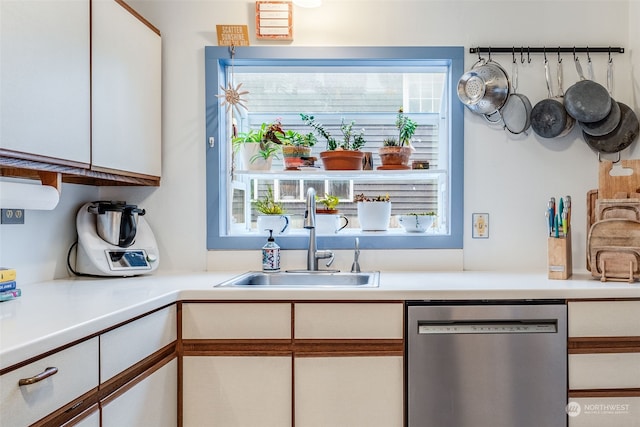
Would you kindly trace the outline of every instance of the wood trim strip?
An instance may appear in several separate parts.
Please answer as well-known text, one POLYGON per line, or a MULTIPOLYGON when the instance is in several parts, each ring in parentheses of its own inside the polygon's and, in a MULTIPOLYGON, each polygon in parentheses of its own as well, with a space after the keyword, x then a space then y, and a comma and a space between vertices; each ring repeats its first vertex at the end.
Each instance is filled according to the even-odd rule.
POLYGON ((588 354, 611 353, 633 353, 640 352, 640 337, 577 337, 568 339, 568 354, 588 354))
POLYGON ((292 354, 297 357, 366 356, 404 356, 404 339, 308 339, 286 340, 271 339, 265 340, 254 340, 248 339, 226 340, 188 339, 182 341, 182 356, 280 356, 292 354))
POLYGON ((159 36, 161 36, 160 30, 148 21, 130 6, 122 0, 115 0, 115 2, 122 6, 125 9, 143 23, 159 36))
POLYGON ((101 385, 98 392, 100 405, 105 405, 117 398, 173 360, 178 356, 175 350, 175 343, 174 343, 157 352, 105 383, 106 386, 101 385))
POLYGON ((99 400, 102 400, 113 394, 118 395, 130 388, 127 384, 131 383, 135 384, 148 376, 160 367, 177 357, 176 343, 175 341, 166 346, 103 383, 99 384, 99 400))
POLYGON ((294 353, 296 357, 323 357, 362 356, 404 356, 404 341, 401 339, 364 339, 358 340, 346 339, 344 340, 295 340, 294 347, 294 353))
MULTIPOLYGON (((0 155, 0 176, 34 179, 40 180, 39 172, 62 173, 62 182, 69 183, 101 186, 102 185, 119 186, 117 185, 140 186, 160 186, 160 177, 143 176, 134 176, 111 173, 107 173, 89 169, 90 165, 86 164, 77 164, 69 162, 66 164, 56 164, 33 160, 17 159, 0 155)), ((55 163, 61 163, 56 160, 55 163)))
POLYGON ((98 387, 97 387, 68 403, 57 410, 31 425, 30 427, 57 427, 67 422, 81 414, 98 403, 98 387))
POLYGON ((640 388, 634 388, 630 389, 600 389, 578 390, 569 390, 568 394, 569 398, 578 398, 601 397, 605 398, 610 397, 640 397, 640 388))

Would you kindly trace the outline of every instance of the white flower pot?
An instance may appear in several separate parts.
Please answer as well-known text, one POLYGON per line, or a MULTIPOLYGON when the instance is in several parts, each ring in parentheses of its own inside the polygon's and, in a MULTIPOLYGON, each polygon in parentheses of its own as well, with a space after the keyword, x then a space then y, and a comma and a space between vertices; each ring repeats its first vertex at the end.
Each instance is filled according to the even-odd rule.
POLYGON ((358 220, 359 220, 362 231, 385 231, 388 229, 391 215, 391 202, 385 202, 378 201, 374 202, 358 202, 357 205, 358 220))
POLYGON ((243 168, 245 170, 255 170, 263 171, 270 170, 272 165, 272 157, 265 159, 261 157, 253 158, 258 154, 260 150, 260 144, 256 143, 243 143, 241 151, 242 152, 243 168), (255 159, 252 161, 251 159, 255 159))

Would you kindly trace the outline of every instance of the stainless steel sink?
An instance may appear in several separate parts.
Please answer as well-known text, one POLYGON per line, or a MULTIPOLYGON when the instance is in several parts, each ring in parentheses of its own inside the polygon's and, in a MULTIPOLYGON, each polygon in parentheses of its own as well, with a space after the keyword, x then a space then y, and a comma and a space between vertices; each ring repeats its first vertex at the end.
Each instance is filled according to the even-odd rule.
POLYGON ((219 287, 266 287, 307 288, 311 287, 320 288, 326 287, 333 288, 371 288, 379 286, 379 272, 362 272, 358 273, 296 270, 297 271, 275 272, 248 272, 233 278, 216 286, 219 287))

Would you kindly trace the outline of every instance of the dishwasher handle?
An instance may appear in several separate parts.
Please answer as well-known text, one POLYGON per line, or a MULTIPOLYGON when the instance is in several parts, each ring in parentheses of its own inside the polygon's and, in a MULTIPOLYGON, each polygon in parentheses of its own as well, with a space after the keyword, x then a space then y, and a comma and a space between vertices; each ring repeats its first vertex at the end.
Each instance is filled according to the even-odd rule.
POLYGON ((418 335, 425 335, 450 334, 523 334, 546 333, 558 333, 558 328, 557 321, 553 320, 542 320, 536 321, 522 320, 492 321, 494 320, 472 321, 418 321, 418 335))

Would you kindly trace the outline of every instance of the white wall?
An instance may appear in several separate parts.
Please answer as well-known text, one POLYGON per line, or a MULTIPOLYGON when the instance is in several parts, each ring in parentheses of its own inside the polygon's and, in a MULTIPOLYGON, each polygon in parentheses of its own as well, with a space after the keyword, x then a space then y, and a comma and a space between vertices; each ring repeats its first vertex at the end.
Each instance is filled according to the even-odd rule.
MULTIPOLYGON (((249 24, 252 45, 307 46, 407 45, 510 46, 624 46, 627 53, 614 55, 615 73, 614 98, 631 106, 638 113, 640 62, 636 53, 640 47, 640 7, 636 1, 528 1, 390 0, 384 1, 328 0, 318 9, 294 8, 294 42, 267 42, 254 40, 254 0, 201 1, 179 0, 131 0, 130 4, 161 30, 163 41, 163 176, 160 189, 101 188, 100 198, 115 198, 142 205, 161 245, 161 270, 259 269, 257 250, 248 253, 206 252, 204 78, 204 46, 217 44, 215 24, 249 24)), ((546 242, 544 208, 549 197, 571 195, 574 202, 573 230, 574 270, 584 269, 586 245, 586 192, 598 186, 598 158, 585 144, 577 130, 562 139, 545 140, 535 135, 513 137, 502 131, 487 126, 481 118, 467 112, 465 116, 465 232, 463 251, 392 251, 361 254, 363 268, 404 268, 525 270, 545 272, 546 266, 546 242), (490 239, 471 239, 471 215, 474 211, 490 213, 490 239)), ((531 63, 519 67, 519 89, 534 103, 546 97, 542 55, 533 55, 531 63)), ((592 56, 597 81, 604 84, 606 54, 592 56)), ((39 229, 25 224, 18 233, 30 243, 37 244, 39 229)), ((569 55, 565 55, 565 89, 576 80, 576 73, 569 55)), ((284 264, 304 265, 303 254, 284 252, 284 264)), ((338 253, 338 265, 343 268, 351 264, 351 253, 338 253)), ((622 153, 623 158, 639 158, 637 144, 622 153)), ((493 56, 510 71, 511 55, 493 56)), ((3 227, 1 264, 8 260, 3 227)), ((477 56, 468 53, 466 69, 470 68, 477 56)), ((55 224, 67 215, 53 214, 55 224)))

